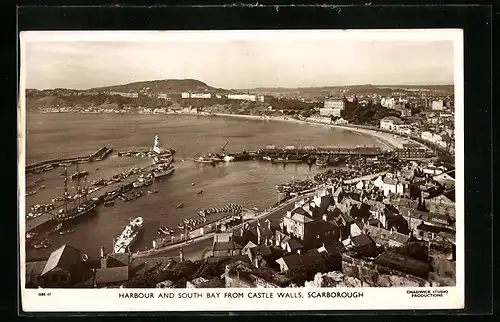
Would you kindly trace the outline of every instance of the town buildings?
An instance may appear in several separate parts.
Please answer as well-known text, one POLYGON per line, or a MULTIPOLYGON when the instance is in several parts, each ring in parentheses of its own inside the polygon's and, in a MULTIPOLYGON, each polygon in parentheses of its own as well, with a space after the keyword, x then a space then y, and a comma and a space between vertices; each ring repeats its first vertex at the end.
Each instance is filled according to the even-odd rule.
POLYGON ((392 116, 390 116, 383 118, 380 122, 380 128, 385 130, 392 131, 396 131, 400 126, 404 124, 402 120, 396 117, 392 116))
POLYGON ((247 94, 228 94, 227 97, 230 100, 240 100, 258 102, 263 102, 265 101, 265 97, 263 95, 247 94))
POLYGON ((444 105, 443 100, 434 100, 436 101, 432 101, 431 106, 432 110, 437 111, 442 111, 444 109, 444 105))
POLYGON ((324 107, 320 109, 320 116, 331 117, 341 117, 346 105, 345 100, 343 99, 326 99, 324 102, 324 107))

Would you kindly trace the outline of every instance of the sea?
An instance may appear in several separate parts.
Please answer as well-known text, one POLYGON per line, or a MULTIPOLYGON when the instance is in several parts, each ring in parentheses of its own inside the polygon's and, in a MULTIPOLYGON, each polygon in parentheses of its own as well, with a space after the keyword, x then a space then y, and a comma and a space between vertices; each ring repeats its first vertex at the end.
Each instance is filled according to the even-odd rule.
MULTIPOLYGON (((271 145, 278 147, 293 146, 334 146, 343 147, 366 146, 384 146, 376 138, 342 129, 327 127, 321 125, 299 124, 268 120, 243 119, 217 116, 110 114, 42 113, 28 112, 26 119, 26 164, 57 158, 88 155, 104 146, 114 149, 114 153, 102 161, 78 165, 81 171, 89 171, 88 181, 106 178, 133 167, 151 164, 151 159, 134 156, 120 158, 116 152, 131 150, 144 150, 152 147, 155 134, 158 133, 162 147, 175 150, 175 172, 160 182, 155 182, 151 188, 158 190, 158 194, 145 194, 136 200, 126 203, 117 199, 114 207, 99 207, 96 215, 87 217, 79 223, 73 233, 65 235, 54 234, 50 236, 51 248, 27 249, 27 258, 47 258, 51 252, 64 244, 68 244, 82 250, 91 258, 99 256, 101 245, 107 252, 112 249, 113 238, 117 237, 132 218, 142 216, 145 221, 144 232, 131 250, 150 247, 158 236, 157 231, 160 225, 174 227, 185 218, 198 218, 197 211, 202 208, 222 207, 228 203, 236 203, 248 208, 266 209, 277 201, 276 185, 294 179, 307 179, 324 170, 307 164, 275 164, 259 161, 248 161, 221 163, 214 166, 196 163, 190 159, 194 156, 218 152, 226 145, 226 151, 233 152, 256 150, 271 145), (185 203, 183 208, 177 209, 178 203, 185 203)), ((28 176, 25 183, 33 182, 40 177, 45 188, 26 198, 26 211, 33 205, 51 203, 51 197, 62 196, 64 189, 59 167, 44 173, 28 176)), ((75 189, 74 184, 69 180, 69 189, 75 189)))

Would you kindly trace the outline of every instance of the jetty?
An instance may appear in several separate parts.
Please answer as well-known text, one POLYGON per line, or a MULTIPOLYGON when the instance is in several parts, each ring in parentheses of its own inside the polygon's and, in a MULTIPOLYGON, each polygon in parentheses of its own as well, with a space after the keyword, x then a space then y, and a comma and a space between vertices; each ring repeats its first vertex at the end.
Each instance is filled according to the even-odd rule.
POLYGON ((61 164, 68 163, 66 164, 86 163, 98 161, 101 161, 113 152, 113 148, 103 147, 87 156, 80 156, 64 158, 47 160, 35 163, 30 164, 25 166, 25 171, 26 175, 37 173, 50 170, 57 167, 61 164))
POLYGON ((301 147, 289 146, 282 148, 277 148, 273 146, 269 146, 265 148, 254 150, 244 150, 240 152, 225 152, 225 155, 234 157, 233 161, 245 161, 254 159, 273 158, 280 156, 293 156, 297 158, 318 157, 326 155, 335 156, 365 156, 369 157, 380 156, 386 153, 379 147, 360 147, 362 146, 354 147, 301 147))

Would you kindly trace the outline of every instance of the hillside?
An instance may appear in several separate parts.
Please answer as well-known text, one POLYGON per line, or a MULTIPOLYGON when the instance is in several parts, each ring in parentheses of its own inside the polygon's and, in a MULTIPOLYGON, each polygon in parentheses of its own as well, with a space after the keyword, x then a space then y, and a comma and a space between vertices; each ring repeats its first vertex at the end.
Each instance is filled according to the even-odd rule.
POLYGON ((328 95, 339 95, 342 91, 346 95, 359 95, 376 93, 383 96, 390 95, 394 92, 410 92, 416 90, 424 90, 445 93, 453 93, 454 87, 453 85, 375 85, 367 84, 365 85, 331 86, 317 87, 310 87, 288 88, 279 87, 275 88, 264 88, 242 89, 240 91, 260 94, 277 95, 299 95, 313 97, 319 97, 323 98, 328 95))
POLYGON ((163 80, 158 80, 137 82, 120 85, 109 86, 89 89, 95 91, 105 91, 128 92, 140 92, 146 90, 150 93, 179 93, 191 91, 192 92, 202 92, 207 91, 221 93, 225 93, 229 92, 228 90, 212 87, 201 81, 192 79, 167 79, 163 80))

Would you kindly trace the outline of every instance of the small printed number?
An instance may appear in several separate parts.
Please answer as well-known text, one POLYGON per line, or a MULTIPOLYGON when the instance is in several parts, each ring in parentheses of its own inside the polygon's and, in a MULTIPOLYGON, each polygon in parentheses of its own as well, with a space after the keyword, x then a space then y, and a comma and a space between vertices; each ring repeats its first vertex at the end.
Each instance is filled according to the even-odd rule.
POLYGON ((52 294, 50 293, 38 293, 38 296, 49 296, 52 294))

